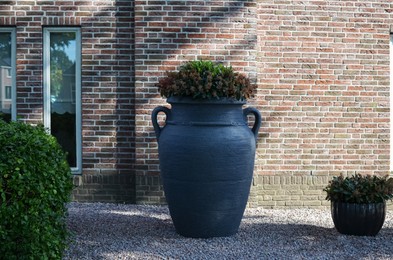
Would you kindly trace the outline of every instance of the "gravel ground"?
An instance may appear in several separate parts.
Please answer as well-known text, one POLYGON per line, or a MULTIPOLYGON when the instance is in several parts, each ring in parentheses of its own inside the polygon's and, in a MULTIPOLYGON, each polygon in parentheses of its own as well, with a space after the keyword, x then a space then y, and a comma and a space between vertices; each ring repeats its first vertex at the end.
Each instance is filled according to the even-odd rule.
POLYGON ((68 206, 69 210, 68 226, 73 233, 72 241, 63 259, 235 259, 393 259, 393 213, 388 211, 384 226, 376 237, 361 237, 341 235, 334 229, 329 210, 309 209, 293 209, 275 210, 258 208, 246 209, 239 231, 236 235, 229 237, 205 239, 195 239, 182 237, 176 233, 169 215, 168 207, 162 206, 125 205, 94 203, 84 204, 71 202, 68 206))

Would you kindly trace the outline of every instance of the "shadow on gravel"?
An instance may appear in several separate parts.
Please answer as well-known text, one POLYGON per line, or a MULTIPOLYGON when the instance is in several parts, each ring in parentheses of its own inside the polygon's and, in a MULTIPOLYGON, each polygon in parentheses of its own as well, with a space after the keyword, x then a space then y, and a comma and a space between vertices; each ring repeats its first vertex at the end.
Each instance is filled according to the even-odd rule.
POLYGON ((261 244, 261 249, 265 249, 275 248, 269 255, 273 257, 281 258, 284 251, 293 255, 293 259, 393 259, 392 243, 393 239, 393 228, 383 228, 377 236, 373 237, 348 236, 340 234, 334 227, 326 227, 315 225, 291 223, 287 224, 265 223, 256 223, 248 224, 244 223, 239 231, 239 234, 246 237, 252 235, 249 239, 256 241, 261 244))
POLYGON ((194 239, 182 237, 175 232, 167 207, 141 206, 133 205, 93 204, 84 204, 70 203, 68 223, 70 231, 74 234, 70 247, 66 252, 64 259, 233 259, 393 259, 393 226, 392 213, 387 218, 384 226, 377 237, 359 237, 342 235, 335 230, 326 212, 316 211, 311 211, 312 216, 300 211, 277 211, 261 210, 256 213, 250 212, 244 217, 238 233, 230 237, 203 239, 194 239), (300 218, 300 213, 306 216, 300 218))
POLYGON ((94 210, 86 208, 86 209, 80 208, 77 210, 69 209, 68 228, 74 234, 81 236, 85 235, 91 237, 114 237, 133 238, 137 236, 151 237, 152 240, 157 236, 170 235, 177 236, 170 217, 164 212, 153 212, 149 214, 145 211, 138 209, 142 207, 139 206, 132 210, 125 210, 120 207, 111 209, 99 208, 94 210))

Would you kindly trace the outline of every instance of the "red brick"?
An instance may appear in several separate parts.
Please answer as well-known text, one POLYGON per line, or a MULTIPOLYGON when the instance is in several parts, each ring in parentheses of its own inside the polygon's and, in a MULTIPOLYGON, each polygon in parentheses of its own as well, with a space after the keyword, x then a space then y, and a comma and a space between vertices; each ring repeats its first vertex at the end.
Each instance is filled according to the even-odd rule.
POLYGON ((389 32, 393 19, 393 12, 389 12, 389 4, 372 2, 366 7, 354 0, 328 3, 323 1, 285 2, 281 0, 263 1, 144 1, 118 1, 115 6, 114 0, 80 1, 30 1, 24 0, 0 8, 0 25, 5 26, 17 26, 17 61, 18 113, 29 122, 36 123, 42 121, 42 26, 78 26, 82 27, 83 49, 82 83, 83 115, 84 172, 96 173, 101 170, 117 172, 129 171, 139 176, 158 176, 157 148, 149 116, 155 106, 166 104, 153 86, 165 70, 176 70, 183 61, 204 58, 221 61, 248 75, 258 83, 258 95, 248 102, 260 110, 264 119, 257 151, 256 174, 294 175, 351 173, 355 172, 379 172, 389 167, 388 148, 389 136, 383 134, 389 132, 389 32), (109 143, 115 146, 120 143, 113 136, 127 137, 117 150, 105 150, 109 143), (314 169, 300 166, 315 163, 314 169), (111 152, 117 160, 107 157, 111 152), (362 165, 362 159, 367 160, 367 165, 362 165))

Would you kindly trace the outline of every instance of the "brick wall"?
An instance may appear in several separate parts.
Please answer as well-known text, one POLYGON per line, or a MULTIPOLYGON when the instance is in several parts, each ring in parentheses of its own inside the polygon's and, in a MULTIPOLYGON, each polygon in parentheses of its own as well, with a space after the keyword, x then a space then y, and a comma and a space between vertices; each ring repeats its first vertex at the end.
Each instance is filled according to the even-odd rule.
POLYGON ((161 187, 149 184, 159 183, 156 144, 151 126, 148 122, 151 109, 162 102, 153 86, 164 69, 173 69, 179 61, 203 57, 227 62, 254 78, 256 72, 259 87, 256 100, 250 100, 250 105, 256 106, 262 113, 264 120, 257 149, 255 174, 248 206, 283 207, 319 207, 328 205, 322 190, 332 175, 361 173, 366 174, 387 174, 389 170, 389 42, 392 20, 393 5, 379 1, 309 1, 262 0, 258 1, 193 1, 187 6, 185 1, 174 1, 168 6, 167 1, 136 1, 136 40, 137 102, 143 97, 144 102, 137 105, 137 113, 142 125, 136 127, 137 139, 136 146, 144 153, 137 161, 137 201, 141 203, 158 203, 163 193, 161 187), (228 48, 236 49, 241 56, 234 56, 228 48), (239 39, 240 44, 233 39, 239 39))
POLYGON ((39 123, 43 121, 42 52, 43 26, 77 26, 81 28, 82 44, 82 119, 83 175, 76 178, 75 183, 80 187, 75 190, 74 198, 81 201, 121 201, 134 202, 135 196, 135 181, 133 167, 135 155, 134 150, 134 87, 134 63, 133 59, 134 41, 134 34, 133 1, 123 0, 57 1, 28 0, 24 1, 2 1, 0 7, 0 26, 15 26, 17 30, 17 114, 30 123, 39 123))
POLYGON ((327 183, 331 175, 360 173, 369 174, 387 174, 389 170, 389 41, 391 30, 393 8, 391 4, 379 1, 277 1, 258 1, 258 57, 259 105, 266 122, 261 130, 262 137, 258 147, 257 172, 252 194, 256 196, 256 205, 281 206, 314 206, 323 205, 324 194, 321 190, 327 183), (269 178, 260 175, 275 176, 269 178))
POLYGON ((258 171, 269 174, 322 175, 336 175, 340 173, 386 173, 389 169, 389 49, 390 27, 392 23, 391 6, 377 1, 318 1, 314 2, 302 1, 261 1, 258 7, 258 60, 260 91, 261 109, 266 121, 262 132, 264 137, 260 144, 260 163, 258 171))
POLYGON ((207 1, 139 0, 51 1, 28 0, 24 1, 3 1, 0 7, 0 25, 17 26, 17 56, 18 113, 31 123, 42 121, 42 26, 80 26, 82 31, 83 175, 74 180, 80 186, 75 192, 75 198, 82 201, 122 201, 142 203, 165 203, 159 176, 157 145, 150 119, 151 112, 154 107, 165 104, 154 85, 165 70, 174 70, 183 60, 210 59, 221 61, 250 76, 258 85, 257 97, 248 103, 260 110, 264 119, 258 142, 254 179, 248 206, 283 207, 318 207, 327 205, 322 190, 332 175, 361 173, 386 174, 389 170, 389 94, 389 40, 393 22, 393 7, 391 3, 380 1, 308 1, 286 0, 207 1))

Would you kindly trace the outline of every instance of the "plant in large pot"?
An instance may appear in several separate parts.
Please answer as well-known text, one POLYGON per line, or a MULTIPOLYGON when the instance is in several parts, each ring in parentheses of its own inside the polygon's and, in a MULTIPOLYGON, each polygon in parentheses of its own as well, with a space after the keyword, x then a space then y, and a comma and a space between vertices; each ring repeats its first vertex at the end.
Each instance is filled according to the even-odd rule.
POLYGON ((348 235, 367 236, 373 236, 377 235, 383 225, 386 213, 386 201, 393 198, 393 179, 386 176, 375 176, 356 174, 348 177, 338 176, 334 177, 324 189, 327 193, 326 199, 331 201, 331 212, 334 224, 338 232, 348 235))
POLYGON ((152 120, 158 144, 161 175, 166 199, 175 228, 178 233, 187 237, 205 237, 230 236, 237 232, 247 203, 253 174, 257 135, 261 124, 261 115, 255 108, 250 107, 243 109, 246 99, 252 97, 257 87, 245 76, 235 72, 232 68, 210 61, 191 61, 182 65, 177 72, 167 72, 166 76, 159 80, 158 86, 162 96, 167 98, 167 102, 171 104, 171 109, 161 106, 155 108, 152 114, 152 120), (165 125, 161 126, 157 121, 159 112, 165 113, 165 125), (248 125, 248 114, 254 115, 251 130, 248 125))

